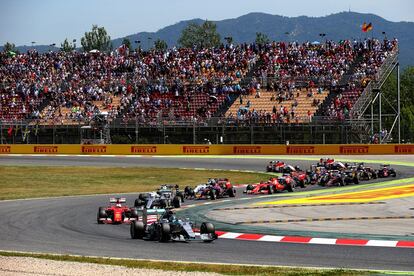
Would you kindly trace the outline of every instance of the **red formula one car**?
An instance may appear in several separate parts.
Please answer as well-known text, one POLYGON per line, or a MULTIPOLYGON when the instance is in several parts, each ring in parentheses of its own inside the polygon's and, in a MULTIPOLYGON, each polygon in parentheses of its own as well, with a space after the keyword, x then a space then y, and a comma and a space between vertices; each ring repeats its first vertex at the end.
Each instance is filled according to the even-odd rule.
POLYGON ((282 172, 283 169, 286 164, 282 161, 270 161, 268 165, 266 167, 266 171, 269 172, 282 172))
POLYGON ((110 198, 110 205, 107 207, 99 207, 97 215, 97 224, 118 224, 129 223, 134 220, 138 219, 138 213, 136 208, 131 208, 122 204, 126 202, 126 198, 110 198))
POLYGON ((294 180, 289 176, 282 176, 284 177, 275 178, 271 178, 266 182, 263 181, 257 184, 249 184, 244 192, 244 193, 249 194, 257 195, 258 194, 274 194, 272 193, 287 191, 292 192, 293 190, 294 180))

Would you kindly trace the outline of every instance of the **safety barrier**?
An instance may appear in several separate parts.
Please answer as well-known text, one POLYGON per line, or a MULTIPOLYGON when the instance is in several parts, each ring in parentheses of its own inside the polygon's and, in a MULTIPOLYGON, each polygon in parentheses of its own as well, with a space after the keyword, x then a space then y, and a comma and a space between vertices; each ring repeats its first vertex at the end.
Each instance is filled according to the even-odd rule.
POLYGON ((65 154, 88 155, 327 155, 373 155, 396 154, 414 154, 414 144, 388 144, 384 145, 356 144, 341 145, 337 144, 323 145, 228 145, 174 145, 170 144, 144 145, 72 145, 62 144, 56 145, 35 144, 22 145, 0 145, 0 154, 65 154))

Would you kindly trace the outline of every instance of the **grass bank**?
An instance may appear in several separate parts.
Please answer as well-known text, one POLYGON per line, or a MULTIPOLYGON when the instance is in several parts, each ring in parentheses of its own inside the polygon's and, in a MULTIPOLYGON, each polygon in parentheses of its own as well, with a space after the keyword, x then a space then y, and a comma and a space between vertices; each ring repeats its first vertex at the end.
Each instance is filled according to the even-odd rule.
POLYGON ((335 269, 318 269, 296 268, 287 267, 265 266, 237 265, 212 264, 177 262, 157 261, 122 259, 106 258, 65 255, 57 255, 33 253, 24 253, 0 251, 0 255, 5 256, 30 257, 60 261, 65 261, 100 264, 123 266, 129 268, 135 268, 158 269, 166 271, 206 272, 213 272, 228 275, 298 275, 315 275, 319 276, 330 275, 339 276, 368 275, 379 274, 370 271, 335 269))
POLYGON ((268 174, 262 173, 236 172, 228 171, 206 170, 179 169, 169 168, 136 168, 74 167, 20 166, 2 166, 0 170, 1 181, 0 182, 0 200, 11 199, 79 195, 96 194, 140 192, 153 190, 161 184, 169 183, 174 184, 179 184, 182 188, 188 185, 193 186, 205 182, 208 178, 215 177, 226 177, 230 179, 233 184, 240 184, 257 182, 268 178, 268 174))

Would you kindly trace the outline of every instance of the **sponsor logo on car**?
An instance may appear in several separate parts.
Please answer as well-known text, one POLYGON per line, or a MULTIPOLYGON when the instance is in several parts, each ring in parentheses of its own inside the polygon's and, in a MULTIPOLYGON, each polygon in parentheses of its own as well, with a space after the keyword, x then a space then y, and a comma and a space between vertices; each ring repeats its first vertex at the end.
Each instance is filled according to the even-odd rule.
POLYGON ((340 146, 340 153, 343 154, 364 154, 369 152, 369 147, 367 146, 340 146))
POLYGON ((106 153, 107 149, 107 147, 105 146, 82 146, 82 153, 106 153))
POLYGON ((234 146, 233 149, 233 154, 260 154, 261 152, 261 146, 234 146))
POLYGON ((209 152, 209 147, 207 146, 183 146, 182 150, 184 154, 208 154, 209 152))
POLYGON ((287 146, 287 154, 314 154, 315 152, 315 147, 313 146, 287 146))
POLYGON ((34 146, 34 153, 57 153, 58 151, 58 146, 34 146))
POLYGON ((9 146, 0 146, 0 153, 10 153, 11 151, 11 147, 9 146))
POLYGON ((157 151, 157 147, 155 146, 131 146, 131 153, 138 153, 143 154, 152 153, 156 153, 157 151))
POLYGON ((394 152, 397 153, 414 153, 414 145, 399 145, 394 147, 394 152))

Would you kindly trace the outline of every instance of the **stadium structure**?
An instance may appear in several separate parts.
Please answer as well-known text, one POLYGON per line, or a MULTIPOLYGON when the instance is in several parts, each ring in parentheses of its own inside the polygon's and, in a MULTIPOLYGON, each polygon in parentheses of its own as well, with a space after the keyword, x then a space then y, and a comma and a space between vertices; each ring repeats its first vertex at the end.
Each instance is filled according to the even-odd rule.
POLYGON ((32 51, 22 54, 0 53, 0 122, 1 143, 95 144, 106 143, 186 144, 221 143, 227 144, 344 143, 375 143, 400 142, 400 110, 398 44, 395 40, 378 40, 373 38, 357 41, 350 40, 318 42, 274 42, 263 45, 252 44, 226 45, 216 48, 189 49, 185 48, 173 48, 163 52, 153 49, 149 51, 79 52, 51 52, 43 54, 32 51), (398 78, 398 93, 393 100, 383 97, 382 88, 388 77, 396 71, 398 78), (384 114, 382 110, 385 104, 390 105, 394 114, 384 114), (385 127, 384 120, 393 122, 385 127))

